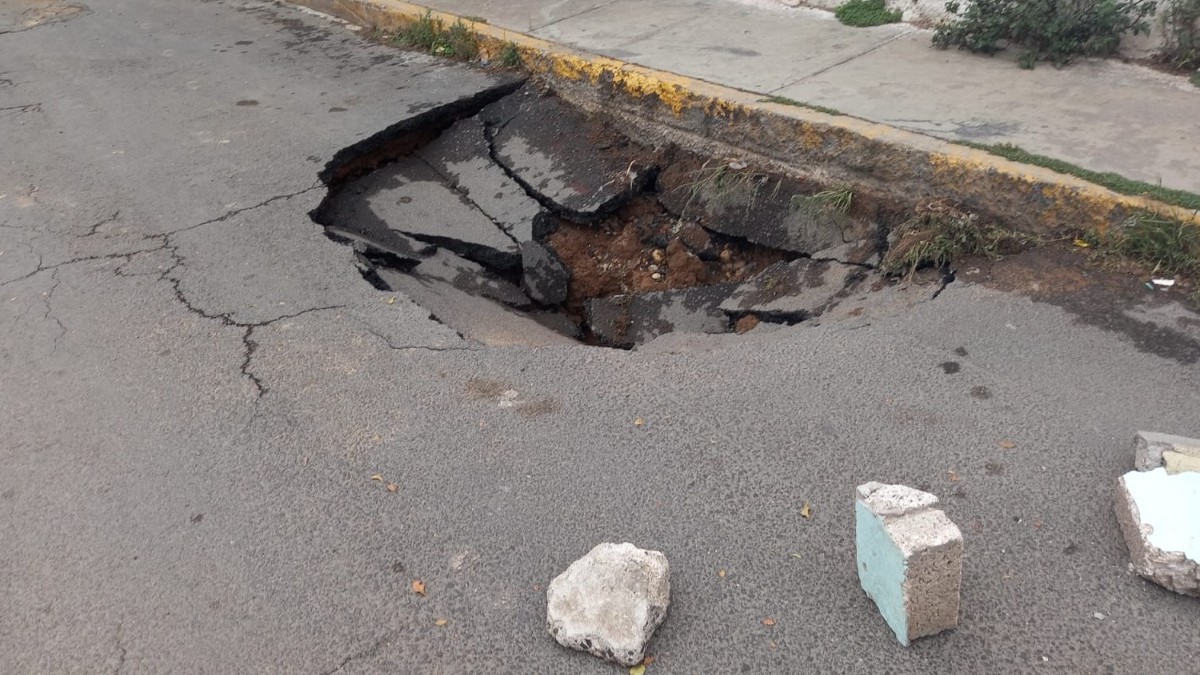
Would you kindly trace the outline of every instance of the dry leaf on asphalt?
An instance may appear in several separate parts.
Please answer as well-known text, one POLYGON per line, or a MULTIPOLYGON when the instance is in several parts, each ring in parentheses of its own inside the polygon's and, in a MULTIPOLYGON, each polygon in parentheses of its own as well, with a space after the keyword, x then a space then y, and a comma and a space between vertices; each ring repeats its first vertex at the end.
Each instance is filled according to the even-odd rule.
POLYGON ((770 617, 762 619, 762 624, 769 627, 774 626, 776 623, 774 619, 770 617))
POLYGON ((810 518, 812 515, 812 507, 809 502, 805 501, 802 506, 800 510, 800 515, 804 518, 810 518))
POLYGON ((956 472, 952 471, 948 471, 948 475, 947 476, 949 481, 956 482, 960 480, 960 478, 956 472))
POLYGON ((727 573, 725 569, 721 569, 718 571, 718 575, 721 579, 725 577, 727 573))
POLYGON ((382 475, 377 473, 371 476, 371 480, 381 482, 383 482, 384 479, 382 475))
POLYGON ((442 627, 448 624, 448 620, 444 618, 439 618, 434 621, 435 626, 442 627))
POLYGON ((641 417, 635 419, 634 424, 635 426, 640 427, 644 426, 645 422, 641 417))
POLYGON ((1016 446, 1015 442, 1008 440, 1003 440, 998 443, 999 447, 1006 449, 1012 449, 1016 446))
POLYGON ((651 655, 648 655, 644 657, 641 665, 647 667, 651 665, 654 661, 655 657, 651 655))
POLYGON ((424 582, 420 580, 413 580, 411 584, 411 588, 413 592, 424 597, 426 594, 426 586, 424 582))
POLYGON ((1086 241, 1077 237, 1074 241, 1074 246, 1082 248, 1087 248, 1091 245, 1086 241))
POLYGON ((396 296, 393 296, 388 298, 386 302, 390 305, 395 304, 396 300, 396 296))
POLYGON ((393 493, 397 492, 399 486, 394 483, 388 483, 386 487, 387 491, 393 493))
POLYGON ((639 665, 629 668, 629 675, 644 675, 646 669, 644 665, 639 665))

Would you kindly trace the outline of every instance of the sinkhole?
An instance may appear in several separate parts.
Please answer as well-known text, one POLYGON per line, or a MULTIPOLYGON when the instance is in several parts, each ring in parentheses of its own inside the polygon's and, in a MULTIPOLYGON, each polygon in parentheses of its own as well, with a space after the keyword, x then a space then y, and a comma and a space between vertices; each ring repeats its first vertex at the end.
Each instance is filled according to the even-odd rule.
POLYGON ((888 249, 888 234, 904 215, 903 209, 860 188, 828 185, 745 159, 707 155, 674 141, 635 139, 618 120, 577 109, 536 84, 513 82, 426 112, 340 152, 321 174, 330 191, 312 216, 333 240, 353 247, 362 275, 376 287, 404 294, 466 338, 493 345, 582 343, 628 349, 668 333, 745 333, 805 322, 869 320, 871 316, 901 311, 938 294, 946 278, 936 271, 891 277, 878 271, 888 249))

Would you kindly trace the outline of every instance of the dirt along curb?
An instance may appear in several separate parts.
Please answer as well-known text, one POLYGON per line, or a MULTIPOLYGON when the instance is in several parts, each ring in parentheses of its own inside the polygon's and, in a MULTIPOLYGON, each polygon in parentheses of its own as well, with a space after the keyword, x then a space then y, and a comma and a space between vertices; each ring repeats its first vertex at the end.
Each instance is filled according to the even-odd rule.
POLYGON ((494 61, 506 50, 517 49, 528 71, 542 78, 560 97, 583 108, 615 116, 648 135, 662 137, 720 155, 753 155, 788 172, 826 184, 865 188, 903 204, 914 204, 927 199, 947 199, 984 218, 1030 234, 1107 229, 1136 213, 1151 213, 1168 219, 1200 225, 1200 213, 1143 196, 1124 195, 1076 177, 998 157, 987 152, 857 118, 769 99, 762 95, 588 53, 464 17, 397 0, 291 0, 298 4, 362 26, 388 31, 400 30, 427 16, 448 26, 461 20, 479 41, 481 57, 494 61))

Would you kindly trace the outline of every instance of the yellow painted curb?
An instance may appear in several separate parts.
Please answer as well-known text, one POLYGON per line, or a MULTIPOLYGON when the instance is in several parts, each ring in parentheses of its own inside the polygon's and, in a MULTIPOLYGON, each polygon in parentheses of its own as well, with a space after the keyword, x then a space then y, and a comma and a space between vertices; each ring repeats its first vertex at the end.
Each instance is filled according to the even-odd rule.
MULTIPOLYGON (((678 119, 693 111, 734 124, 779 130, 777 121, 762 121, 765 115, 788 123, 789 156, 775 158, 823 171, 849 154, 891 154, 896 161, 912 163, 903 176, 909 192, 970 202, 1007 201, 1010 225, 1029 230, 1046 231, 1068 227, 1079 229, 1107 227, 1140 210, 1171 219, 1200 225, 1200 212, 1160 202, 1149 197, 1124 195, 1077 177, 1010 160, 982 151, 850 116, 827 114, 808 108, 764 101, 762 95, 584 52, 477 20, 397 0, 290 0, 299 4, 362 26, 389 31, 401 29, 428 15, 447 27, 461 21, 477 36, 482 54, 492 61, 506 49, 517 48, 527 69, 552 80, 585 84, 617 93, 644 107, 659 108, 678 119)), ((874 167, 876 181, 885 181, 890 169, 874 167)), ((841 169, 841 176, 854 176, 858 168, 841 169)))

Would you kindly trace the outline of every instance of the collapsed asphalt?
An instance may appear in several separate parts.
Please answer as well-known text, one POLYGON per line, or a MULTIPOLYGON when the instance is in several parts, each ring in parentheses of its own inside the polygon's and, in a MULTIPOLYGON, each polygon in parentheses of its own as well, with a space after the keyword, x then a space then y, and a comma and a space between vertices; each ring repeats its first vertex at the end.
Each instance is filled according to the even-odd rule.
MULTIPOLYGON (((0 464, 0 670, 7 672, 613 672, 613 666, 560 648, 544 631, 545 583, 598 541, 626 541, 665 552, 672 565, 673 606, 650 648, 654 672, 1187 672, 1195 661, 1190 632, 1200 606, 1131 575, 1112 509, 1113 480, 1132 465, 1130 438, 1141 427, 1194 435, 1200 372, 1055 307, 960 280, 907 312, 869 322, 785 327, 765 335, 665 336, 632 353, 579 346, 487 348, 460 338, 401 293, 375 290, 357 273, 352 249, 329 241, 308 216, 327 192, 317 176, 336 153, 410 116, 499 84, 490 74, 372 45, 346 30, 289 8, 266 3, 100 0, 67 20, 0 36, 0 226, 0 464), (904 483, 937 493, 966 538, 962 625, 952 632, 900 648, 854 578, 853 486, 870 480, 904 483)), ((1194 314, 1112 306, 1123 321, 1168 328, 1194 343, 1194 314)))

